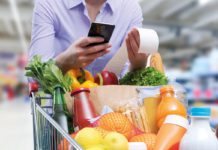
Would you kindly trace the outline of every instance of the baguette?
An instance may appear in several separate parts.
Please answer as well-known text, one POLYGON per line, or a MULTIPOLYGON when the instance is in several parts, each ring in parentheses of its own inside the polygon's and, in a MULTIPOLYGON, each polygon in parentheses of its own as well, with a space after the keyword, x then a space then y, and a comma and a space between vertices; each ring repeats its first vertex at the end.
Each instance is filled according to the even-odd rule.
POLYGON ((160 54, 158 53, 154 53, 156 54, 152 54, 150 61, 150 67, 153 67, 159 71, 159 72, 164 73, 164 68, 162 59, 160 54))
POLYGON ((140 112, 138 111, 134 111, 136 118, 136 122, 137 120, 138 127, 141 131, 145 131, 143 123, 140 112))

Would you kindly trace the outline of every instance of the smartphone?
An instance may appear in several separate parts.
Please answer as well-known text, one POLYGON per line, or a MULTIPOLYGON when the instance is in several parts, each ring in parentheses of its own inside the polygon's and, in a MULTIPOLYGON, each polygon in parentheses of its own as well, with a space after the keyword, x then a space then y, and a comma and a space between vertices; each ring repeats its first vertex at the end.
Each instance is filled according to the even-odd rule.
POLYGON ((88 37, 100 37, 104 38, 104 41, 100 43, 95 43, 88 45, 91 46, 97 45, 99 44, 108 43, 110 40, 112 35, 115 28, 115 25, 108 24, 102 23, 92 23, 88 34, 88 37))

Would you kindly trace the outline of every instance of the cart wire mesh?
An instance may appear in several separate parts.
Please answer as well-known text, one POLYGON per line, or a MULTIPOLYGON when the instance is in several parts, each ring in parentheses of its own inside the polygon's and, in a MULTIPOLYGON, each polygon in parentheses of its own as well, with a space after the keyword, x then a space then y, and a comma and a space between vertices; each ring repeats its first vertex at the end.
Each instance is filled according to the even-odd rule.
POLYGON ((35 96, 35 92, 31 92, 31 97, 30 95, 31 101, 33 118, 33 122, 34 142, 34 150, 83 150, 79 144, 73 139, 72 140, 71 136, 60 127, 51 116, 52 116, 52 105, 42 105, 43 100, 45 101, 52 102, 52 98, 50 97, 43 97, 35 96))

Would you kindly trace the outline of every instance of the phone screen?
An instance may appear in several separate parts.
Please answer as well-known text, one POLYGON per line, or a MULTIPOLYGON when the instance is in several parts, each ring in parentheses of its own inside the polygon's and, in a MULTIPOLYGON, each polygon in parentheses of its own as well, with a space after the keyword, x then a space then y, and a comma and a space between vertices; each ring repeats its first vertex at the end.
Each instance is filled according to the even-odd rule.
POLYGON ((88 46, 99 45, 97 44, 107 43, 109 42, 115 28, 115 25, 100 23, 92 23, 88 34, 89 37, 100 37, 104 38, 104 42, 100 43, 94 43, 88 46))

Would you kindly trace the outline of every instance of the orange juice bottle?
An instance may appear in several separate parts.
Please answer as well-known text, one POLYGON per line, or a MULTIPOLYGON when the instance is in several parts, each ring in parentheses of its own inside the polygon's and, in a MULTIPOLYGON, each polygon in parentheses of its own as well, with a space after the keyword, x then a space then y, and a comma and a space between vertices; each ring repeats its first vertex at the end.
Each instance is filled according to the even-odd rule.
POLYGON ((159 130, 157 136, 157 138, 154 150, 178 150, 179 148, 179 144, 182 138, 186 132, 188 127, 188 120, 185 118, 178 115, 168 115, 165 120, 163 124, 159 130))
POLYGON ((164 121, 167 115, 179 115, 186 118, 187 116, 186 109, 184 105, 177 99, 175 97, 174 92, 174 88, 172 86, 168 85, 167 86, 163 86, 160 90, 161 101, 157 109, 157 126, 160 128, 164 121))

